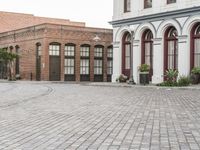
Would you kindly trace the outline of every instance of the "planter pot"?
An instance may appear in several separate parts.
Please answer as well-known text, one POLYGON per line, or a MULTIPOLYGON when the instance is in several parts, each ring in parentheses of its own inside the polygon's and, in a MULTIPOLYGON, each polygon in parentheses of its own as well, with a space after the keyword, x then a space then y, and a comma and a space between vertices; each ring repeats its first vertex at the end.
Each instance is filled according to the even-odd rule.
POLYGON ((140 84, 147 85, 145 84, 149 84, 149 72, 140 72, 140 84))
POLYGON ((200 80, 200 74, 191 74, 191 80, 192 84, 198 84, 200 80))

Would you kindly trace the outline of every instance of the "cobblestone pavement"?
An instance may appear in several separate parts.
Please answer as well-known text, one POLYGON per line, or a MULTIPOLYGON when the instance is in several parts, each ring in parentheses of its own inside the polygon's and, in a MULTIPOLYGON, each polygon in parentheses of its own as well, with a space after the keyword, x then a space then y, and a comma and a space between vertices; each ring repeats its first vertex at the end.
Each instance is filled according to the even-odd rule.
POLYGON ((103 150, 126 150, 130 149, 135 150, 200 150, 200 90, 171 89, 163 88, 164 89, 152 88, 134 87, 130 88, 124 87, 114 87, 90 86, 75 84, 38 83, 22 82, 17 83, 0 83, 0 149, 5 150, 70 150, 81 149, 94 150, 98 149, 103 150))

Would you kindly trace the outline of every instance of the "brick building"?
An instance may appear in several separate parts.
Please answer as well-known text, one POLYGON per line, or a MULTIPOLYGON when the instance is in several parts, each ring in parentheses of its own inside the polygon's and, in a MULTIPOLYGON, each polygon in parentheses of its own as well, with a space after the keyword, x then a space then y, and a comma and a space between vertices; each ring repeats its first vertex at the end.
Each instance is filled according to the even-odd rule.
POLYGON ((112 67, 112 30, 108 29, 95 28, 85 27, 85 23, 78 22, 74 22, 67 20, 50 18, 36 17, 32 15, 14 13, 0 12, 0 18, 2 23, 0 25, 0 47, 19 54, 20 58, 16 60, 15 73, 20 75, 21 78, 27 80, 33 79, 34 80, 68 81, 111 81, 112 67))

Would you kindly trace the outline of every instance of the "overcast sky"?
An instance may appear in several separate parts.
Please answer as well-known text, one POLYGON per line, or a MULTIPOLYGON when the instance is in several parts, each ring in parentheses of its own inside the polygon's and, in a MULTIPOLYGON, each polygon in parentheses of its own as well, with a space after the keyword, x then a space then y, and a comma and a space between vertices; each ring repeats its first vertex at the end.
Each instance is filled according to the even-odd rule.
POLYGON ((86 26, 95 27, 112 28, 110 27, 112 26, 107 23, 112 20, 113 0, 0 0, 0 11, 5 11, 14 12, 25 13, 34 14, 35 16, 48 17, 58 18, 69 19, 75 21, 86 22, 86 26))

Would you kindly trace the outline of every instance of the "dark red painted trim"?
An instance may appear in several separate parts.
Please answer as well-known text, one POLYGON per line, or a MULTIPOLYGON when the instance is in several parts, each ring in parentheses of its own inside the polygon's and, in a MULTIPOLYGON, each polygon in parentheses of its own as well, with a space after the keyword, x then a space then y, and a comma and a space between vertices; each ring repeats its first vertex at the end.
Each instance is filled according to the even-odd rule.
POLYGON ((129 34, 131 33, 127 32, 126 32, 123 37, 122 40, 122 74, 126 75, 126 76, 130 77, 130 69, 126 69, 125 66, 126 62, 125 64, 126 59, 125 56, 126 58, 125 53, 125 47, 126 45, 130 45, 131 43, 130 42, 126 42, 125 40, 128 35, 129 34))

